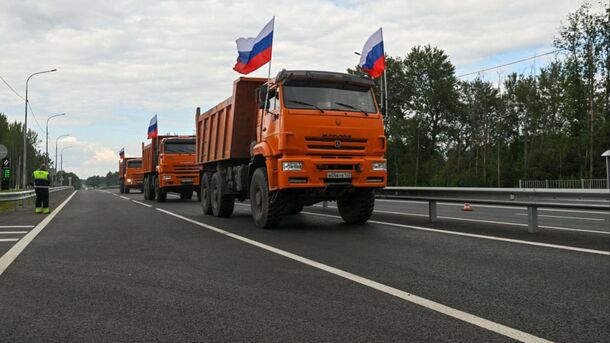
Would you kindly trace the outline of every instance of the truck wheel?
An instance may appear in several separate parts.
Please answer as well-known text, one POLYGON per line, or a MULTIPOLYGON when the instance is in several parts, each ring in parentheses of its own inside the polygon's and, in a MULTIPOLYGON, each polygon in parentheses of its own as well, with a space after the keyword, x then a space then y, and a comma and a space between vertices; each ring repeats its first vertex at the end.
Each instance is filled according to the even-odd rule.
POLYGON ((209 173, 206 172, 202 174, 201 181, 201 189, 199 193, 201 196, 201 203, 202 209, 204 214, 208 215, 212 214, 211 202, 210 193, 210 184, 211 182, 209 173))
POLYGON ((124 193, 124 185, 123 181, 120 181, 120 184, 119 189, 120 193, 124 193))
POLYGON ((253 175, 250 187, 250 200, 252 216, 255 223, 258 227, 265 228, 271 228, 278 225, 281 220, 281 216, 284 209, 285 200, 283 194, 280 192, 276 192, 270 193, 268 187, 267 172, 265 167, 256 169, 253 175))
POLYGON ((155 195, 156 193, 156 198, 157 202, 165 202, 166 200, 167 193, 164 189, 159 186, 159 182, 158 177, 155 177, 154 186, 155 184, 154 191, 155 195))
POLYGON ((234 197, 226 194, 225 187, 225 183, 220 172, 215 172, 212 176, 210 191, 210 195, 212 212, 216 217, 226 217, 231 216, 234 209, 234 197))
POLYGON ((180 198, 183 200, 187 200, 192 199, 193 195, 193 191, 185 191, 180 193, 180 198))
POLYGON ((304 206, 303 204, 295 203, 287 203, 285 207, 284 212, 286 214, 292 215, 293 214, 297 214, 301 212, 303 210, 304 206))
POLYGON ((365 223, 371 216, 373 212, 375 199, 373 190, 369 189, 357 189, 355 192, 347 194, 341 198, 337 200, 337 206, 340 214, 344 221, 349 224, 365 223))

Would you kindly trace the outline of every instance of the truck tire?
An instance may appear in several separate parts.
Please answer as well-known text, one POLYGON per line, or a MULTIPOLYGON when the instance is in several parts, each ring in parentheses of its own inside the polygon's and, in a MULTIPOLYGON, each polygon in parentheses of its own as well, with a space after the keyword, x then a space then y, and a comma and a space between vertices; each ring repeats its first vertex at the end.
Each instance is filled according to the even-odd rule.
POLYGON ((193 195, 193 191, 184 191, 180 193, 180 198, 183 200, 188 200, 192 199, 193 195))
POLYGON ((300 213, 303 210, 304 206, 305 205, 301 204, 292 202, 286 204, 284 210, 284 214, 286 214, 291 215, 300 213))
POLYGON ((266 168, 262 167, 255 170, 251 181, 250 190, 250 200, 252 216, 256 226, 263 228, 271 228, 277 226, 280 222, 285 203, 284 194, 278 191, 271 193, 269 192, 266 168))
POLYGON ((124 182, 122 181, 120 181, 119 191, 120 193, 124 193, 124 182))
POLYGON ((154 193, 156 194, 156 198, 157 202, 161 203, 166 201, 167 193, 164 189, 159 186, 159 182, 158 177, 155 177, 154 185, 154 193))
POLYGON ((144 197, 145 200, 150 200, 149 197, 149 189, 148 182, 148 178, 146 175, 143 180, 142 190, 144 197))
POLYGON ((373 190, 369 189, 356 189, 355 192, 347 194, 341 198, 337 200, 337 206, 340 214, 344 221, 349 224, 357 224, 366 222, 371 216, 373 212, 375 199, 373 190))
POLYGON ((212 175, 210 189, 210 194, 212 213, 217 217, 227 217, 231 216, 234 209, 234 205, 235 201, 234 197, 226 194, 226 185, 220 172, 217 172, 212 175))
POLYGON ((210 193, 210 184, 211 182, 210 177, 210 173, 204 172, 201 177, 201 189, 199 193, 201 196, 201 204, 203 212, 206 216, 212 214, 211 202, 210 193))

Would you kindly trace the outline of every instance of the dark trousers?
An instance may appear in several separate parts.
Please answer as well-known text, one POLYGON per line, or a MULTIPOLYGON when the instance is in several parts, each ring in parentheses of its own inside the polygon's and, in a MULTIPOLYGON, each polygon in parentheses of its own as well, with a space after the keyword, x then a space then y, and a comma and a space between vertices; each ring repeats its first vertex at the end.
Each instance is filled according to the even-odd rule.
POLYGON ((35 189, 36 199, 36 208, 48 208, 49 206, 49 189, 47 188, 40 188, 36 187, 35 189))

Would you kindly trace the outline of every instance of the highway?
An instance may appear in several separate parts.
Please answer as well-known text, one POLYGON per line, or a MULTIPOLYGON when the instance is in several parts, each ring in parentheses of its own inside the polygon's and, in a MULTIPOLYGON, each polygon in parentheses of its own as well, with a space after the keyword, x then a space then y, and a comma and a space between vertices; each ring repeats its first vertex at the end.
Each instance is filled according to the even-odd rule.
POLYGON ((540 233, 527 233, 524 208, 473 205, 474 211, 465 213, 458 204, 438 204, 438 222, 428 223, 426 203, 385 200, 377 200, 375 216, 367 224, 352 226, 344 225, 332 203, 308 207, 300 214, 285 217, 279 229, 264 230, 254 227, 248 203, 236 203, 233 218, 203 217, 198 201, 183 201, 170 194, 166 203, 146 202, 140 193, 118 194, 118 190, 90 190, 54 196, 52 207, 56 209, 48 219, 21 211, 0 213, 0 342, 58 341, 111 342, 161 341, 166 342, 313 342, 417 342, 421 341, 476 342, 609 342, 610 334, 610 214, 598 211, 539 210, 540 233))

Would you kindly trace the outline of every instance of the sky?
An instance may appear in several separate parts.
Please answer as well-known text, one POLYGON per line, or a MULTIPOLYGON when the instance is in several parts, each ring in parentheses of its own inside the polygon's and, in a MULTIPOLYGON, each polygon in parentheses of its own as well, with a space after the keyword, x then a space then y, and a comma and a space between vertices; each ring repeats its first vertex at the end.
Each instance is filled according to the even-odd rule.
MULTIPOLYGON (((230 1, 162 1, 0 0, 0 74, 24 98, 26 77, 35 72, 57 68, 57 72, 33 76, 29 84, 29 99, 34 115, 28 116, 28 127, 39 133, 43 150, 46 119, 53 114, 64 113, 68 115, 52 119, 49 125, 49 151, 53 153, 56 136, 71 134, 59 142, 59 148, 72 146, 64 152, 63 167, 83 178, 118 170, 118 151, 124 147, 127 156, 140 156, 150 118, 157 113, 160 133, 194 134, 195 107, 207 110, 231 95, 233 81, 240 76, 232 69, 237 57, 235 40, 240 37, 254 37, 274 15, 275 23, 272 68, 273 76, 282 69, 311 69, 343 72, 359 63, 354 51, 360 51, 366 40, 378 27, 383 27, 385 54, 405 57, 413 46, 429 44, 443 49, 454 64, 459 75, 554 50, 552 42, 567 14, 574 11, 583 3, 579 0, 537 0, 493 1, 489 0, 437 1, 388 0, 230 1)), ((24 101, 0 82, 0 111, 12 121, 24 121, 24 101)), ((554 57, 546 57, 481 74, 482 78, 495 81, 512 71, 527 73, 546 64, 554 57)), ((266 66, 249 75, 267 76, 266 66)))

